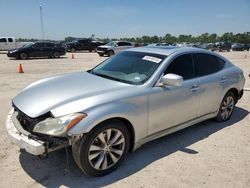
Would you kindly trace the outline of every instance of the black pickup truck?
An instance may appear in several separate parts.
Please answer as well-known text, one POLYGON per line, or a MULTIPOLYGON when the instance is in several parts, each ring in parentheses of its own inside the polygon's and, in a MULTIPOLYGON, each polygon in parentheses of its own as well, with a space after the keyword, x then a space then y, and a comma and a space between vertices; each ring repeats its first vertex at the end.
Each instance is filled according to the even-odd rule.
POLYGON ((96 41, 89 38, 85 38, 87 39, 78 39, 71 42, 66 43, 66 50, 69 52, 73 52, 83 50, 88 50, 90 52, 95 51, 97 47, 101 45, 105 45, 106 43, 100 41, 96 41))

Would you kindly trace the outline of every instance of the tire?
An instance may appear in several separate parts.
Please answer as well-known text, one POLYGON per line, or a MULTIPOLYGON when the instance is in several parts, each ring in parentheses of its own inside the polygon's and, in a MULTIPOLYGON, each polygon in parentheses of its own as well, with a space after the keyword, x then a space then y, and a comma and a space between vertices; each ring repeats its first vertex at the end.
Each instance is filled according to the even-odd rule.
POLYGON ((24 52, 21 52, 19 56, 20 59, 22 60, 26 60, 28 58, 28 54, 24 52))
POLYGON ((58 52, 54 52, 53 55, 54 58, 60 58, 60 53, 58 52))
POLYGON ((114 51, 112 50, 111 50, 107 52, 107 54, 109 57, 113 55, 114 55, 114 51))
POLYGON ((72 53, 76 51, 76 49, 75 48, 71 48, 70 50, 72 53))
POLYGON ((230 91, 228 92, 227 92, 222 101, 217 115, 216 117, 216 121, 221 122, 222 122, 226 121, 230 119, 233 113, 234 108, 236 103, 236 97, 234 93, 230 91))
POLYGON ((99 53, 99 56, 103 57, 104 55, 105 54, 99 53))
POLYGON ((129 132, 127 128, 121 121, 115 120, 110 120, 99 125, 91 131, 77 143, 73 144, 72 149, 73 156, 79 168, 85 173, 91 176, 102 176, 111 172, 117 168, 120 164, 124 158, 129 149, 130 141, 130 137, 129 132))

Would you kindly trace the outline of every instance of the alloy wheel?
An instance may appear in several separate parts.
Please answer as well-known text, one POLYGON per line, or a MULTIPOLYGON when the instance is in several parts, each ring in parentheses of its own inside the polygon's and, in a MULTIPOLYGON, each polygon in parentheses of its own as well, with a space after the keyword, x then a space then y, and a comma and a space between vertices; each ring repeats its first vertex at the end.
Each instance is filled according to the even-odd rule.
POLYGON ((89 148, 88 157, 89 162, 94 169, 99 170, 105 170, 115 165, 119 160, 122 156, 125 150, 125 138, 122 132, 117 129, 111 128, 110 128, 103 131, 99 134, 96 137, 91 144, 89 148))
POLYGON ((233 111, 235 103, 234 105, 234 98, 230 95, 226 97, 222 103, 221 110, 221 119, 223 120, 227 120, 231 115, 233 111))
POLYGON ((20 55, 20 59, 24 60, 27 59, 27 54, 25 53, 21 53, 20 55))

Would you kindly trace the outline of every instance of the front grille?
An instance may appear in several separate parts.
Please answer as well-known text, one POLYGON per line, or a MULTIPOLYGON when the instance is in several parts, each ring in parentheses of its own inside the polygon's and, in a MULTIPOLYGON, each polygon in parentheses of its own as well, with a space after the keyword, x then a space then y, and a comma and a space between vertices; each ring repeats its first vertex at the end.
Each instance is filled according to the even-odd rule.
POLYGON ((47 113, 36 118, 32 118, 27 115, 20 110, 14 105, 13 106, 15 111, 18 113, 17 118, 17 119, 23 128, 24 129, 29 132, 32 132, 33 129, 36 124, 41 121, 49 117, 52 117, 51 113, 47 113))

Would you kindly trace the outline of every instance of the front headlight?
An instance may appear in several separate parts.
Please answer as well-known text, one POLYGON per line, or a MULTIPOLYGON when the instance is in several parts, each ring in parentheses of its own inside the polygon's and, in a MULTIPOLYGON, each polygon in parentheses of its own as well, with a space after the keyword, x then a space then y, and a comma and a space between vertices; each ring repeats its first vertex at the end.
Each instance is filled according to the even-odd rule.
POLYGON ((11 50, 10 53, 13 53, 19 51, 17 50, 11 50))
POLYGON ((55 118, 48 118, 40 122, 34 127, 33 132, 49 135, 53 136, 57 136, 62 137, 66 136, 66 134, 67 130, 68 130, 74 126, 80 121, 88 115, 81 113, 73 113, 75 114, 70 114, 68 115, 55 118))

